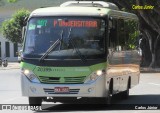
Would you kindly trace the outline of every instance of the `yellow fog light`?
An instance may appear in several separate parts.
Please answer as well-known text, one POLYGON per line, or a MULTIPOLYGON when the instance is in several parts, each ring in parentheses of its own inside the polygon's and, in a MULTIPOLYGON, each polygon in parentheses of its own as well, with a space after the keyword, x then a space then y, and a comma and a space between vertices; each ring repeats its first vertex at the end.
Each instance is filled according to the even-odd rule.
POLYGON ((36 88, 31 86, 30 89, 34 94, 36 92, 36 88))
POLYGON ((93 88, 89 88, 88 91, 88 92, 92 92, 93 90, 93 88))

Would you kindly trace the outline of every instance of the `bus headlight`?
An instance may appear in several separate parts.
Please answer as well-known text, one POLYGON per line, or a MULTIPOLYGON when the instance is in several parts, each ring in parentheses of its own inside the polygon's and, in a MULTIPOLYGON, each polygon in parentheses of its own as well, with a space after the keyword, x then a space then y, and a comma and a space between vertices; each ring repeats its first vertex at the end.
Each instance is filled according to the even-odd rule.
POLYGON ((22 69, 22 72, 31 82, 36 83, 40 83, 40 81, 39 80, 33 72, 27 69, 22 69))
POLYGON ((95 80, 100 76, 104 75, 105 73, 105 71, 103 70, 97 70, 97 71, 92 73, 90 77, 91 80, 95 80))
POLYGON ((103 74, 102 70, 99 70, 95 73, 99 76, 101 76, 103 74))

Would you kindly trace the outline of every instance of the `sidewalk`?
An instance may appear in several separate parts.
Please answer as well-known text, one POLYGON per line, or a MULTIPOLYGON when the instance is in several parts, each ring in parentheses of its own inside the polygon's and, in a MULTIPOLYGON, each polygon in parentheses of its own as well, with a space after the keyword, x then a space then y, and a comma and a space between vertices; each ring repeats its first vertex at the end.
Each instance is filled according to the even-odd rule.
POLYGON ((141 73, 160 73, 160 68, 141 68, 141 73))
POLYGON ((8 66, 6 67, 0 66, 0 70, 4 70, 13 69, 20 69, 20 63, 16 62, 8 62, 8 66))

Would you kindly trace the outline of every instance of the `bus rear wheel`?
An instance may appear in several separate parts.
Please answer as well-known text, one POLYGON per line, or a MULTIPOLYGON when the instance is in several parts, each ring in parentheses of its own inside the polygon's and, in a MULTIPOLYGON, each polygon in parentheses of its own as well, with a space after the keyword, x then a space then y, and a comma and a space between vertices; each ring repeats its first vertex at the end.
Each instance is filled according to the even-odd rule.
POLYGON ((127 89, 127 90, 120 93, 120 94, 123 99, 127 99, 129 96, 129 89, 127 89))
POLYGON ((128 99, 129 95, 130 82, 130 78, 128 81, 127 88, 126 90, 120 93, 121 97, 124 99, 128 99))
POLYGON ((42 97, 29 97, 29 105, 32 106, 41 106, 42 102, 42 97))

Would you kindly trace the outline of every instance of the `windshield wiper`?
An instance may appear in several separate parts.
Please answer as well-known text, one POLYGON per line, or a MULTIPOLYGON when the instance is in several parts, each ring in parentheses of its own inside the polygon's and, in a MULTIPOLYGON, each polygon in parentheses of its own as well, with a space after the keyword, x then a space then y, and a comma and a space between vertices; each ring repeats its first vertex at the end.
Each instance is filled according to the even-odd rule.
POLYGON ((45 56, 49 56, 48 55, 51 51, 57 47, 57 45, 62 41, 59 39, 57 40, 55 40, 57 41, 53 43, 50 47, 44 54, 40 59, 39 61, 41 62, 42 61, 47 57, 45 56))
POLYGON ((52 50, 56 48, 59 43, 60 43, 59 51, 60 50, 61 50, 62 43, 63 37, 63 29, 61 33, 61 38, 57 40, 55 40, 57 41, 50 46, 50 47, 40 59, 40 62, 44 60, 52 50))
MULTIPOLYGON (((40 60, 40 62, 44 60, 52 50, 56 48, 59 43, 60 43, 59 50, 61 50, 63 37, 63 31, 62 29, 61 38, 57 40, 55 40, 57 41, 50 46, 50 47, 44 54, 40 59, 39 62, 40 60)), ((70 35, 71 35, 72 28, 71 30, 71 27, 68 35, 68 40, 71 44, 79 56, 82 61, 85 62, 86 62, 86 59, 81 53, 75 44, 70 35)))
POLYGON ((74 42, 71 36, 71 34, 72 28, 70 28, 68 36, 68 40, 70 44, 71 42, 71 44, 79 56, 81 60, 82 60, 85 64, 86 60, 85 56, 82 55, 79 49, 74 42))
POLYGON ((60 51, 62 47, 63 39, 63 35, 64 31, 62 29, 61 36, 60 42, 59 51, 60 51))

